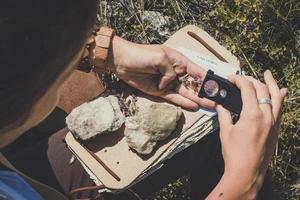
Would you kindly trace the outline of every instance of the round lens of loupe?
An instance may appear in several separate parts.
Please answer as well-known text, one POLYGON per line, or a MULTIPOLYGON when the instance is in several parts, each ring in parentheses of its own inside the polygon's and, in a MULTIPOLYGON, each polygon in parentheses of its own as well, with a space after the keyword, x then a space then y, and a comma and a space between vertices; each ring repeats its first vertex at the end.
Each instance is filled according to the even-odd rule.
POLYGON ((217 82, 213 80, 208 80, 210 81, 205 82, 204 86, 204 90, 206 94, 210 97, 214 97, 218 94, 219 88, 219 86, 217 82))

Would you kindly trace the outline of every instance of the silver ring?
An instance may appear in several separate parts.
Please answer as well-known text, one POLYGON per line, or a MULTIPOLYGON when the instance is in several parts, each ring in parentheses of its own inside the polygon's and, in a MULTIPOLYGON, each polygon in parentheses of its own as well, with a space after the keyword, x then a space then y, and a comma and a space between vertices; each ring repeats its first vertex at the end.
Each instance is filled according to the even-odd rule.
POLYGON ((267 98, 260 98, 262 99, 258 99, 258 104, 272 104, 271 101, 271 99, 267 98))

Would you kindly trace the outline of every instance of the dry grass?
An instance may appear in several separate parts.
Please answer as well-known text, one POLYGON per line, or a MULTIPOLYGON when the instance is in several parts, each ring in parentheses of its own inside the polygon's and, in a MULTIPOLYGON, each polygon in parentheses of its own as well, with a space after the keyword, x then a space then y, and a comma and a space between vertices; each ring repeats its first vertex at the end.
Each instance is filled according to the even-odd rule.
MULTIPOLYGON (((299 0, 214 0, 205 0, 199 1, 191 0, 111 0, 107 1, 101 0, 99 12, 99 18, 102 24, 107 24, 115 28, 120 35, 130 40, 145 43, 162 43, 176 30, 188 24, 195 24, 201 26, 232 52, 244 61, 244 69, 251 75, 261 78, 264 70, 271 69, 275 74, 280 86, 288 87, 289 93, 284 105, 284 118, 273 162, 270 167, 273 173, 276 189, 282 199, 297 199, 300 195, 299 187, 300 163, 299 155, 300 147, 300 58, 300 5, 299 0), (144 17, 150 11, 156 11, 154 18, 144 17), (159 19, 159 23, 152 23, 154 19, 159 19)), ((188 199, 187 179, 183 179, 163 189, 156 199, 188 199)))

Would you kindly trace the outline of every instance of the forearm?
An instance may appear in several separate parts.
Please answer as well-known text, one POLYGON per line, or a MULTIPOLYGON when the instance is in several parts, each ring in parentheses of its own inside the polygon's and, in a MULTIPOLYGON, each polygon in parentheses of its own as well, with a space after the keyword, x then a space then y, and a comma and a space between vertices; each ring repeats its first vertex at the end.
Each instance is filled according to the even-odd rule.
POLYGON ((241 172, 239 173, 233 173, 225 172, 217 185, 214 189, 209 195, 206 199, 209 200, 213 200, 217 199, 224 200, 241 200, 256 199, 258 193, 261 187, 263 180, 263 176, 259 174, 255 175, 251 175, 246 172, 246 173, 241 172))
POLYGON ((123 54, 129 50, 130 49, 129 44, 131 43, 127 41, 121 38, 122 37, 115 36, 112 41, 112 47, 109 53, 108 62, 108 67, 109 67, 111 71, 115 72, 116 71, 116 67, 121 63, 124 62, 123 54))

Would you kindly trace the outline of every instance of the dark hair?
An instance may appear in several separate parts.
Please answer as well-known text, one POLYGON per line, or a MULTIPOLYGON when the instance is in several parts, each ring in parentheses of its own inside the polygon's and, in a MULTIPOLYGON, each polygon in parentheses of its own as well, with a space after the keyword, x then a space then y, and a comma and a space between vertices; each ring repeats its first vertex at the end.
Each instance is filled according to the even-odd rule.
POLYGON ((97 0, 30 0, 18 1, 6 0, 4 4, 1 0, 0 7, 0 129, 20 120, 26 116, 35 102, 46 92, 49 87, 62 72, 70 61, 78 52, 91 32, 96 18, 97 0))

